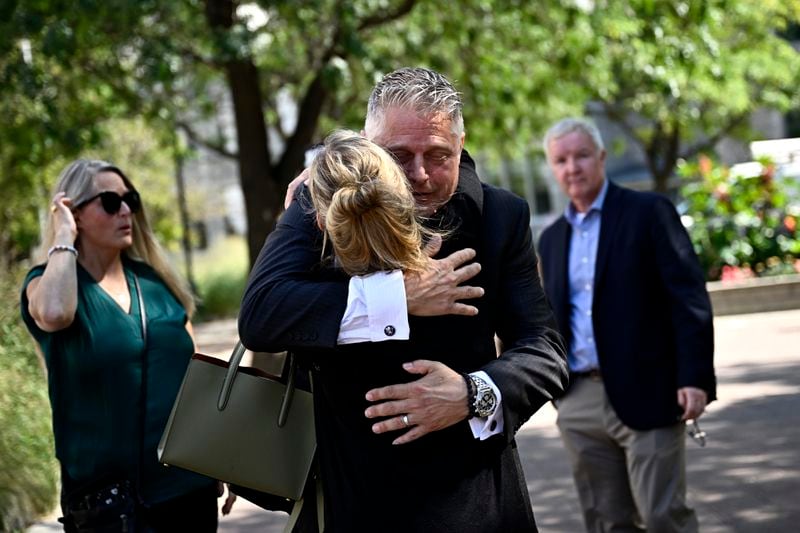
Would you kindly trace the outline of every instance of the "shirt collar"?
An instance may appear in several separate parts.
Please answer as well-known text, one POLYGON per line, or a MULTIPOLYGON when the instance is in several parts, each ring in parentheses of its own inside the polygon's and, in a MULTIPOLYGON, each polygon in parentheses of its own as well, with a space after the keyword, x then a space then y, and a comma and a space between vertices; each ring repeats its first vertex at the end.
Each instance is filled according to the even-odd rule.
POLYGON ((482 215, 484 195, 482 185, 475 169, 475 163, 466 150, 462 150, 461 161, 459 168, 459 180, 455 191, 453 197, 459 196, 467 199, 468 203, 472 204, 482 215))
POLYGON ((594 211, 601 212, 608 188, 608 180, 606 177, 603 181, 603 185, 599 193, 585 214, 581 215, 573 206, 572 202, 569 202, 565 210, 564 215, 571 224, 574 224, 589 214, 594 211))

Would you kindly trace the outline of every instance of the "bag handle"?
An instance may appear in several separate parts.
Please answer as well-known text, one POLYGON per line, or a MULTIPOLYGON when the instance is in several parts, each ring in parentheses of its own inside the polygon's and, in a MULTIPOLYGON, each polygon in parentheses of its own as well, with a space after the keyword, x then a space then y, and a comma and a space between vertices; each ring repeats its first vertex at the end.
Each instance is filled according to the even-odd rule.
MULTIPOLYGON (((241 361, 245 353, 246 349, 239 339, 232 353, 230 360, 218 399, 218 403, 217 407, 220 412, 226 408, 241 361)), ((290 408, 294 393, 295 385, 296 363, 295 359, 290 351, 287 355, 289 362, 289 366, 286 387, 278 414, 277 423, 277 427, 283 427, 287 421, 290 408)))
POLYGON ((295 384, 296 364, 294 356, 291 352, 287 352, 287 357, 289 360, 289 367, 286 388, 282 402, 279 410, 277 422, 278 427, 283 428, 288 418, 289 412, 295 389, 295 384))
POLYGON ((218 403, 217 407, 220 412, 226 408, 239 365, 246 350, 241 341, 237 341, 236 345, 232 353, 220 393, 218 399, 218 403))

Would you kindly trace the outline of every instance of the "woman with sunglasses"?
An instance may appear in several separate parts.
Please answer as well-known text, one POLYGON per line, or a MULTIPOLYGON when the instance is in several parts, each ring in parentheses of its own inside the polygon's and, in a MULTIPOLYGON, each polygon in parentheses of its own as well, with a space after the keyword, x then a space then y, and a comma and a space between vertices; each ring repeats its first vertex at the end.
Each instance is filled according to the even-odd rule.
MULTIPOLYGON (((194 348, 190 318, 194 310, 193 297, 182 280, 171 269, 152 232, 138 194, 129 179, 114 165, 98 160, 76 160, 63 171, 56 186, 44 239, 45 261, 28 272, 22 292, 22 313, 26 324, 42 350, 47 367, 56 451, 62 470, 62 506, 66 531, 77 531, 85 514, 97 512, 98 500, 111 502, 131 486, 131 499, 140 502, 133 513, 137 531, 217 531, 217 485, 212 479, 157 463, 156 448, 194 348)), ((115 510, 110 531, 127 528, 115 510)), ((103 517, 95 516, 89 530, 100 531, 103 517)))

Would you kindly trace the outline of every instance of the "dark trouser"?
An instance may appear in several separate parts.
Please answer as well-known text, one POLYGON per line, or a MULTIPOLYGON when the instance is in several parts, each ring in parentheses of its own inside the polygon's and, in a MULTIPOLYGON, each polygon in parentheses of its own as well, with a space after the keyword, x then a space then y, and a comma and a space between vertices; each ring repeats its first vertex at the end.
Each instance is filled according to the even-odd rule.
POLYGON ((166 533, 184 531, 196 533, 211 533, 216 532, 218 523, 217 498, 217 487, 213 484, 208 487, 153 505, 147 508, 144 514, 145 522, 154 533, 166 533))
MULTIPOLYGON (((170 533, 178 531, 188 531, 200 533, 216 533, 218 522, 217 497, 216 483, 208 486, 171 499, 141 508, 137 511, 138 523, 144 526, 134 533, 170 533)), ((67 514, 66 496, 67 490, 75 491, 75 482, 66 477, 66 472, 62 470, 62 496, 61 501, 62 511, 67 514)), ((62 518, 65 533, 74 533, 78 530, 69 518, 62 518)))

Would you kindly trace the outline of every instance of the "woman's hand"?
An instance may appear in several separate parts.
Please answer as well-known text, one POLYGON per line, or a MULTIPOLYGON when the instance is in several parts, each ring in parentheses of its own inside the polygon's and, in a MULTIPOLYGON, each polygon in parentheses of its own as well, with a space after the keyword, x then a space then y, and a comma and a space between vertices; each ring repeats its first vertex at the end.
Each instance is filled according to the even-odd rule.
MULTIPOLYGON (((26 290, 29 312, 39 328, 47 332, 55 332, 69 327, 74 320, 77 307, 77 292, 76 255, 62 250, 48 259, 43 276, 32 279, 26 290)), ((72 202, 62 191, 54 196, 50 207, 54 233, 53 246, 72 246, 78 234, 77 225, 71 209, 72 202)))
POLYGON ((65 192, 59 192, 54 196, 51 206, 51 210, 55 235, 55 244, 73 245, 78 234, 77 225, 71 209, 72 205, 72 200, 66 196, 65 192))

